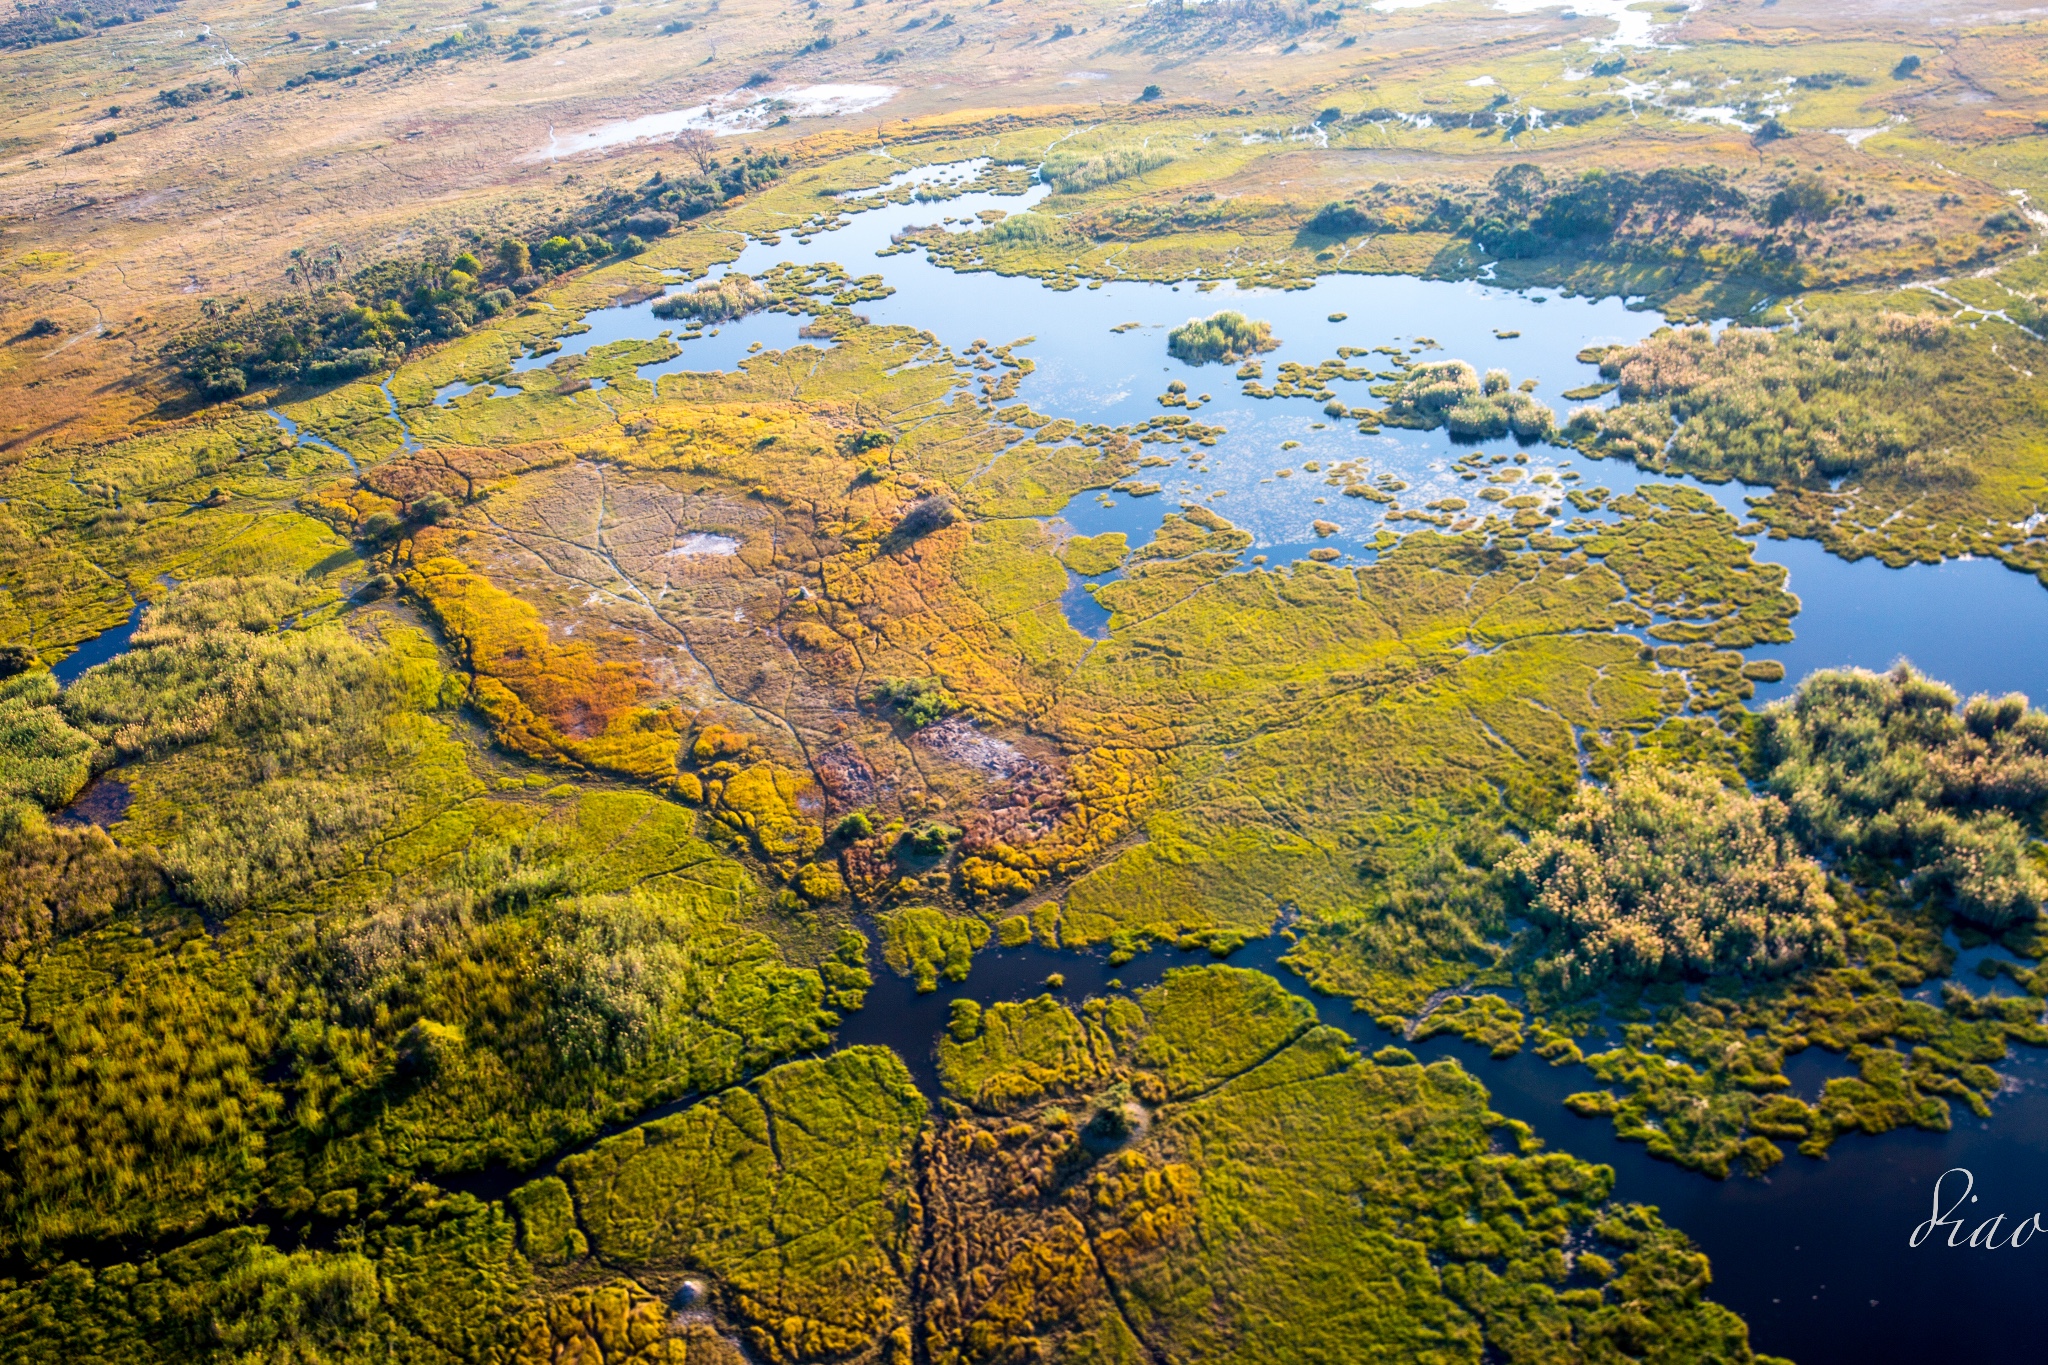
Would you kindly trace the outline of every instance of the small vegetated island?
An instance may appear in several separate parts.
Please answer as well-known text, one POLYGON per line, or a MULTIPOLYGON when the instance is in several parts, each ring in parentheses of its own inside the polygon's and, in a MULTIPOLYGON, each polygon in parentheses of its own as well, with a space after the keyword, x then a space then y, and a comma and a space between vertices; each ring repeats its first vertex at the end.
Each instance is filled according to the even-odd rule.
POLYGON ((0 1360, 165 1365, 1196 1362, 1769 1362, 1699 1248, 1595 1160, 1610 1128, 1703 1189, 1825 1156, 1837 1138, 1991 1118, 2013 1048, 2048 1046, 2048 716, 2023 694, 1965 697, 1908 666, 1791 679, 1767 655, 1806 620, 1761 532, 1901 565, 1977 554, 2048 580, 2048 377, 2038 34, 2020 24, 1877 42, 1859 15, 1746 13, 1769 42, 1703 12, 1647 16, 1654 47, 1584 47, 1614 21, 1562 12, 1216 5, 1057 15, 1027 39, 1007 7, 944 5, 891 21, 743 0, 710 13, 285 6, 260 42, 157 5, 88 3, 0 20, 15 103, 0 314, 0 1178, 0 1360), (1565 363, 1526 309, 1463 358, 1442 321, 1275 302, 1336 273, 1407 275, 1636 303, 1666 319, 1565 363), (988 302, 1026 296, 1148 364, 1223 365, 1287 440, 1233 437, 1226 382, 1177 381, 1135 421, 1057 411, 1031 323, 988 302), (1565 1073, 1586 1151, 1548 1146, 1481 1078, 1524 1050, 1565 1073), (1293 562, 1197 478, 1249 462, 1301 511, 1293 562), (1334 358, 1273 363, 1273 323, 1199 301, 1229 280, 1254 311, 1344 330, 1334 358), (704 365, 710 333, 767 311, 794 316, 725 369, 704 365), (1117 488, 1149 519, 1110 531, 1059 520, 1117 488), (1758 484, 1741 520, 1695 480, 1758 484))
POLYGON ((1226 310, 1218 312, 1205 319, 1189 319, 1187 323, 1170 331, 1168 337, 1168 353, 1192 365, 1247 360, 1263 352, 1277 349, 1281 342, 1273 337, 1269 323, 1250 320, 1240 313, 1226 310))

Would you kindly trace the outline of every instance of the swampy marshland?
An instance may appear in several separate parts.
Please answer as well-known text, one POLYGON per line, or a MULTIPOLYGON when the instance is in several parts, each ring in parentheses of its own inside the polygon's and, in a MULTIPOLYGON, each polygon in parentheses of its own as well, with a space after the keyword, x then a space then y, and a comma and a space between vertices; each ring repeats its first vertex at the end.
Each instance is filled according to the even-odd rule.
POLYGON ((1965 6, 1727 0, 1660 6, 1253 0, 1192 4, 400 0, 308 10, 297 0, 39 1, 2 20, 0 180, 0 1226, 0 1357, 26 1362, 550 1362, 1856 1361, 2009 1342, 2047 1249, 1908 1248, 1941 1171, 1966 1165, 1998 1212, 2048 1212, 2048 713, 2048 285, 2042 20, 1965 6))

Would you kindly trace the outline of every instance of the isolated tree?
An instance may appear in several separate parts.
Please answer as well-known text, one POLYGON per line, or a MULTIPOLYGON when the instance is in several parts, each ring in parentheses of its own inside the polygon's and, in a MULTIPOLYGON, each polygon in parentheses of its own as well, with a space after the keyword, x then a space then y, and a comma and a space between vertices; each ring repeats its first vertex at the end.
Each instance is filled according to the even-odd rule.
POLYGON ((531 271, 530 250, 526 244, 514 238, 506 237, 498 243, 496 250, 505 274, 516 278, 531 271))
POLYGON ((708 175, 715 160, 713 154, 716 144, 713 134, 707 128, 691 127, 681 131, 675 139, 676 147, 696 162, 701 173, 708 175))

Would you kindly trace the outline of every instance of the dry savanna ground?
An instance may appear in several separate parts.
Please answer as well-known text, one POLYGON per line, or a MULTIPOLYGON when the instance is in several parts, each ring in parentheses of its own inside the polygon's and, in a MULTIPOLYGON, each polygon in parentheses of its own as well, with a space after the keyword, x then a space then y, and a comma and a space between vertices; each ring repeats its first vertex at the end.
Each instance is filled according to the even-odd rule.
MULTIPOLYGON (((1480 187, 1502 166, 1526 160, 1556 171, 1694 166, 1779 178, 1808 171, 1892 203, 1898 216, 1843 228, 1816 256, 1871 254, 1876 273, 1938 275, 1956 260, 1978 261, 1967 238, 2015 192, 2046 194, 2037 124, 2048 115, 2035 20, 1951 6, 1711 3, 1646 11, 1657 47, 1613 47, 1614 21, 1561 8, 1515 13, 1463 2, 1396 9, 1247 2, 1196 9, 1100 4, 692 3, 594 5, 182 0, 61 40, 7 50, 0 174, 0 381, 15 397, 0 415, 0 452, 114 435, 130 422, 185 412, 158 356, 211 299, 268 298, 463 234, 539 228, 607 183, 631 184, 677 159, 673 146, 643 141, 551 159, 551 141, 632 118, 706 105, 729 116, 762 96, 794 98, 740 128, 739 142, 813 158, 879 144, 1002 133, 1015 155, 1081 129, 1134 125, 1136 139, 1195 125, 1241 129, 1235 155, 1186 159, 1158 185, 1117 186, 1117 199, 1244 198, 1293 210, 1290 228, 1321 202, 1378 185, 1480 187), (1317 114, 1392 111, 1349 137, 1309 136, 1317 114), (1519 128, 1452 126, 1502 107, 1550 112, 1519 128), (1785 136, 1761 143, 1738 125, 1768 117, 1785 136)), ((27 8, 10 34, 48 36, 54 3, 27 8)), ((1377 268, 1427 268, 1435 251, 1410 242, 1377 268)))

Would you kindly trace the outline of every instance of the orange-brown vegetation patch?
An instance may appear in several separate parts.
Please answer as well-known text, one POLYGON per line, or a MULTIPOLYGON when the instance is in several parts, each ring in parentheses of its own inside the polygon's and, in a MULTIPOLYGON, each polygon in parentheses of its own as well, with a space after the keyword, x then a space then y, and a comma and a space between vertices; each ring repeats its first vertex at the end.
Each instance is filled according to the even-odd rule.
POLYGON ((673 785, 681 741, 679 712, 640 705, 653 686, 640 665, 603 657, 607 641, 581 638, 558 643, 534 607, 489 582, 453 556, 435 555, 414 564, 404 575, 405 586, 422 601, 472 672, 472 701, 486 716, 499 740, 514 750, 542 761, 569 762, 622 772, 657 785, 673 785))

